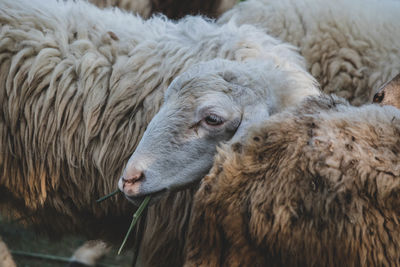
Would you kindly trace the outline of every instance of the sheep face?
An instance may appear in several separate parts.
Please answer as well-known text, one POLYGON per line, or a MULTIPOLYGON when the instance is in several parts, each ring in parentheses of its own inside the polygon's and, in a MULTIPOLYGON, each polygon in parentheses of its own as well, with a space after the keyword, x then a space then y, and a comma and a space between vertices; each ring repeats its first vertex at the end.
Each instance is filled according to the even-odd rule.
MULTIPOLYGON (((207 172, 211 167, 217 144, 222 141, 229 140, 235 133, 241 121, 241 113, 235 102, 226 95, 220 92, 213 92, 209 95, 205 94, 197 99, 190 96, 181 95, 168 100, 151 122, 148 127, 139 146, 130 160, 119 183, 119 187, 128 196, 140 196, 149 192, 158 192, 168 189, 178 188, 196 180, 207 172)), ((196 86, 196 82, 191 85, 196 86)))
POLYGON ((216 60, 208 63, 203 63, 193 67, 174 81, 167 90, 163 107, 150 123, 136 150, 130 159, 119 182, 119 187, 133 203, 140 201, 143 196, 150 194, 156 194, 166 190, 175 190, 186 187, 200 179, 208 172, 211 167, 218 143, 226 141, 235 141, 240 139, 248 126, 257 121, 265 120, 271 114, 279 110, 279 101, 276 92, 295 87, 295 83, 273 78, 265 77, 265 73, 274 73, 281 72, 272 64, 262 65, 263 72, 259 70, 260 66, 256 69, 251 69, 248 64, 222 60, 216 60))

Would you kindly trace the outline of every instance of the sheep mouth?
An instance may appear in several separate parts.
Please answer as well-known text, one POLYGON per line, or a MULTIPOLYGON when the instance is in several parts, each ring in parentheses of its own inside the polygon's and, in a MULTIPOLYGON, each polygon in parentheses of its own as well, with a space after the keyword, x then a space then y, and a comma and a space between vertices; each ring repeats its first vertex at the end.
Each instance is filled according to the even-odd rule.
POLYGON ((152 193, 140 195, 141 196, 129 196, 125 195, 128 200, 133 203, 137 206, 139 206, 147 196, 151 196, 151 198, 149 202, 149 205, 155 204, 167 191, 167 189, 163 189, 152 193))

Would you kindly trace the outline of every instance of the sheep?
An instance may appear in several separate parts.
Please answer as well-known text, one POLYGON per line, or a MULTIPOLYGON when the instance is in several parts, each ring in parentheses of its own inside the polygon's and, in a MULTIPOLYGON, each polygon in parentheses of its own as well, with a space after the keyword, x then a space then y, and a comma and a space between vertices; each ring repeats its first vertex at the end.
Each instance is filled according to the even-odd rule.
MULTIPOLYGON (((262 65, 252 60, 244 62, 245 68, 238 63, 219 59, 193 66, 173 81, 166 91, 165 102, 159 112, 150 122, 138 146, 128 162, 119 182, 119 187, 128 199, 137 205, 148 195, 152 195, 153 204, 166 194, 168 199, 181 208, 180 214, 171 214, 168 218, 159 215, 164 211, 171 212, 169 206, 164 203, 149 207, 146 223, 146 231, 153 231, 152 235, 145 235, 142 240, 141 249, 163 244, 168 244, 168 239, 185 241, 188 217, 190 213, 191 201, 199 180, 211 167, 217 144, 223 141, 240 139, 249 125, 262 117, 268 116, 295 104, 307 95, 319 94, 310 75, 291 64, 287 65, 284 58, 277 50, 271 49, 271 56, 282 62, 262 65), (185 198, 177 200, 173 192, 188 187, 193 191, 185 191, 185 198), (160 239, 163 234, 167 239, 160 239), (158 237, 155 241, 154 236, 158 237)), ((149 250, 152 254, 146 257, 155 261, 146 265, 153 266, 159 263, 159 251, 149 250)), ((178 250, 176 245, 167 247, 172 254, 178 250)))
POLYGON ((16 267, 16 266, 15 262, 14 262, 9 250, 8 250, 7 246, 1 238, 0 236, 0 266, 3 267, 16 267))
POLYGON ((390 106, 381 107, 374 104, 357 107, 351 106, 346 100, 333 96, 322 95, 308 98, 299 106, 273 116, 249 130, 246 138, 241 142, 230 143, 220 147, 211 171, 203 180, 194 198, 186 247, 186 261, 184 266, 377 266, 400 266, 399 194, 400 190, 400 110, 390 106))
POLYGON ((374 104, 375 103, 379 103, 382 105, 391 105, 395 107, 400 108, 400 73, 396 76, 390 81, 382 86, 380 90, 375 95, 373 99, 374 104))
MULTIPOLYGON (((136 208, 119 195, 98 205, 94 200, 113 191, 127 161, 137 145, 147 125, 160 108, 167 87, 175 77, 187 78, 189 67, 193 76, 192 84, 198 86, 200 81, 195 79, 197 68, 199 76, 210 88, 231 86, 236 93, 241 90, 244 97, 259 88, 271 86, 271 99, 260 98, 259 106, 265 106, 272 113, 296 102, 306 95, 319 93, 314 79, 305 70, 304 60, 292 46, 282 43, 252 26, 237 26, 232 23, 220 26, 201 17, 187 17, 175 23, 157 16, 145 21, 139 17, 116 10, 101 10, 85 2, 2 0, 0 6, 0 208, 3 214, 19 218, 40 231, 58 235, 75 233, 119 243, 136 208), (222 66, 224 73, 216 68, 222 66), (293 95, 282 95, 289 92, 293 95)), ((136 229, 138 242, 142 241, 139 258, 144 266, 177 266, 183 263, 182 252, 192 198, 196 185, 178 193, 166 192, 149 209, 136 229), (140 231, 146 221, 146 230, 140 231)), ((217 96, 230 99, 220 91, 217 96)), ((209 161, 211 166, 213 153, 209 152, 209 161)), ((189 84, 181 84, 187 90, 189 84)), ((229 87, 224 92, 229 95, 229 87)))
POLYGON ((134 12, 145 18, 149 18, 152 14, 161 13, 172 19, 179 19, 187 15, 196 15, 201 14, 213 18, 219 17, 222 13, 231 8, 236 4, 237 0, 216 0, 218 1, 210 0, 206 1, 202 0, 193 1, 175 0, 167 0, 169 1, 161 0, 90 0, 88 1, 100 7, 117 7, 134 12))
POLYGON ((249 60, 241 63, 219 59, 194 65, 173 81, 166 91, 164 104, 151 121, 137 147, 127 164, 118 184, 119 188, 130 201, 139 204, 147 194, 156 196, 166 191, 175 191, 197 182, 207 173, 212 164, 217 145, 221 142, 240 139, 246 132, 247 127, 253 123, 296 104, 306 96, 320 94, 311 76, 300 67, 284 56, 285 51, 279 51, 271 48, 271 61, 249 60))
MULTIPOLYGON (((279 52, 271 50, 272 54, 277 56, 276 60, 284 59, 279 66, 269 63, 263 66, 252 60, 243 63, 246 67, 241 66, 236 62, 218 59, 193 66, 173 81, 166 91, 165 102, 160 110, 150 122, 138 146, 128 162, 119 182, 119 187, 128 199, 137 205, 148 195, 152 195, 152 202, 157 203, 147 209, 146 229, 142 242, 141 249, 167 244, 172 240, 180 240, 181 244, 185 241, 193 194, 196 190, 198 181, 209 169, 212 163, 216 145, 222 141, 239 139, 246 132, 246 128, 261 117, 268 116, 296 103, 308 95, 319 94, 311 76, 290 64, 286 66, 284 56, 279 56, 279 52), (185 196, 177 200, 175 191, 188 187, 190 191, 185 190, 185 196), (181 209, 173 210, 178 214, 171 214, 170 206, 171 202, 181 209), (160 197, 166 197, 169 202, 158 203, 160 197), (170 216, 159 215, 166 211, 170 216), (146 234, 149 230, 153 234, 146 234)), ((153 266, 161 264, 159 256, 160 250, 148 250, 148 259, 154 260, 144 265, 153 266)), ((175 243, 174 246, 163 246, 164 250, 169 249, 169 253, 178 257, 182 256, 175 243)))
POLYGON ((400 1, 355 0, 351 1, 343 0, 334 1, 314 0, 285 0, 281 1, 267 0, 249 0, 240 3, 222 15, 218 22, 222 24, 233 19, 238 25, 251 24, 261 28, 267 33, 284 41, 299 47, 308 64, 308 69, 321 85, 321 89, 326 93, 334 93, 349 100, 352 105, 368 104, 381 85, 395 76, 400 70, 400 26, 398 18, 400 11, 400 1))

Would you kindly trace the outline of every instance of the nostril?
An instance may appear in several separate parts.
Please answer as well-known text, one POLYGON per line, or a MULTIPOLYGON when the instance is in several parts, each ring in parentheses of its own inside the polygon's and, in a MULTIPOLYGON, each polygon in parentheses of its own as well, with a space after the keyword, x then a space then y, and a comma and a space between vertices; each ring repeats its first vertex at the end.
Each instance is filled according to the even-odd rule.
POLYGON ((144 179, 144 175, 143 171, 141 171, 133 167, 132 167, 128 169, 127 168, 122 178, 122 181, 125 183, 130 183, 132 184, 142 179, 144 179))
POLYGON ((383 91, 376 93, 373 98, 373 102, 376 103, 381 103, 384 98, 384 94, 385 95, 383 91))
POLYGON ((138 179, 139 180, 144 179, 144 174, 142 171, 138 179))

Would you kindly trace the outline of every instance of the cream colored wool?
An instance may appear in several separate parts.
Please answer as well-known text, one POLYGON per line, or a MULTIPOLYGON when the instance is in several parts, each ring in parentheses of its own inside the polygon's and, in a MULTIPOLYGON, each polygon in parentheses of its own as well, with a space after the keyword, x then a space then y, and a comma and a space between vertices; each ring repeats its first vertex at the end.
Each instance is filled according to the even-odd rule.
MULTIPOLYGON (((304 62, 291 46, 283 44, 251 26, 238 27, 231 23, 221 26, 199 17, 188 17, 178 22, 171 22, 162 17, 154 17, 146 21, 133 15, 117 10, 102 10, 84 2, 36 0, 1 0, 0 5, 0 207, 2 211, 33 225, 39 230, 56 234, 77 233, 119 242, 127 228, 135 208, 120 195, 97 205, 94 200, 115 190, 123 168, 139 141, 148 123, 161 106, 165 89, 175 77, 196 63, 216 58, 222 58, 234 61, 269 58, 278 63, 292 64, 304 73, 304 62)), ((193 188, 182 192, 167 194, 148 210, 146 230, 144 234, 140 258, 144 265, 178 266, 181 262, 184 240, 193 188)), ((304 74, 304 79, 313 84, 312 78, 304 74)))
POLYGON ((234 19, 238 25, 251 24, 259 27, 269 34, 299 47, 301 54, 306 58, 309 71, 320 82, 322 90, 326 93, 334 93, 349 100, 353 105, 360 105, 371 101, 373 96, 384 82, 388 81, 400 72, 400 21, 398 17, 400 13, 400 1, 381 0, 339 0, 335 1, 317 0, 248 0, 240 3, 223 15, 219 20, 220 24, 225 23, 229 20, 234 19))

